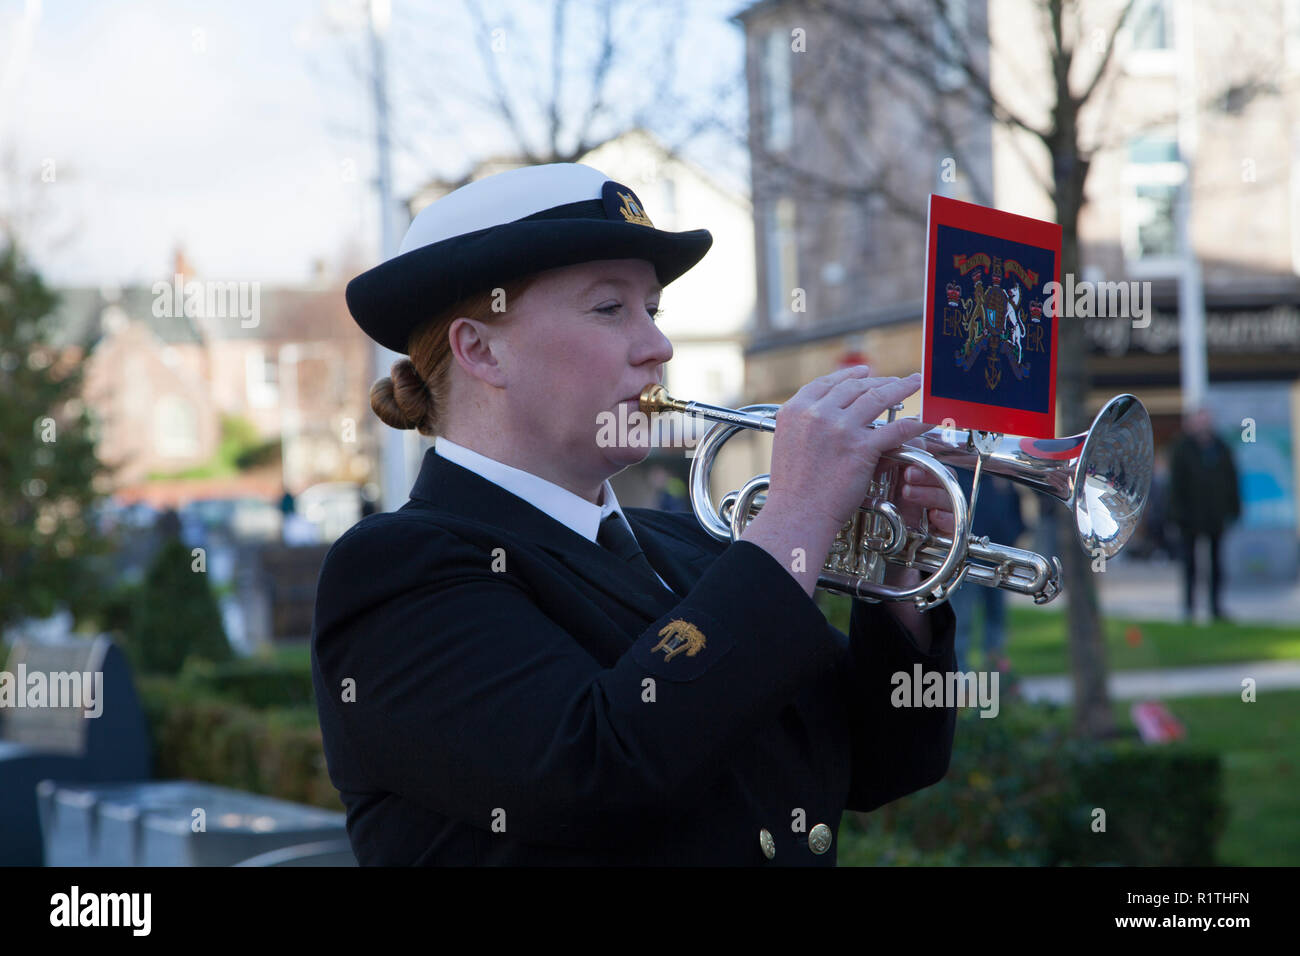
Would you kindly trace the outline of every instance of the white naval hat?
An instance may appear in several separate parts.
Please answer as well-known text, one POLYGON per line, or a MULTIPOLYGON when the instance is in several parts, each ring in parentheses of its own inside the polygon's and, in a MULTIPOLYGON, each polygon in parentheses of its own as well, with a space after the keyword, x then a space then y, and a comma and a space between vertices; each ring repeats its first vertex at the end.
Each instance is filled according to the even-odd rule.
POLYGON ((396 256, 354 278, 346 288, 346 301, 355 321, 372 339, 397 352, 408 353, 409 335, 430 318, 461 299, 535 272, 594 260, 638 258, 652 262, 659 282, 665 286, 695 265, 711 247, 712 235, 705 229, 673 233, 656 229, 633 191, 590 166, 566 163, 525 167, 497 174, 466 185, 429 205, 417 215, 406 232, 396 256))

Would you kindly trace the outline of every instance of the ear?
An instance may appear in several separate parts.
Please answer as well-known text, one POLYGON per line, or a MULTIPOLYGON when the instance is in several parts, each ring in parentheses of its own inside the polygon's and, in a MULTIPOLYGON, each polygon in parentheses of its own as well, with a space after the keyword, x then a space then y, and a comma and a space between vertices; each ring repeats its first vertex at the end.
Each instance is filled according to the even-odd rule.
POLYGON ((495 387, 504 387, 505 375, 494 348, 500 350, 499 329, 495 329, 482 322, 464 317, 460 317, 453 320, 448 329, 449 345, 456 362, 468 375, 495 387))

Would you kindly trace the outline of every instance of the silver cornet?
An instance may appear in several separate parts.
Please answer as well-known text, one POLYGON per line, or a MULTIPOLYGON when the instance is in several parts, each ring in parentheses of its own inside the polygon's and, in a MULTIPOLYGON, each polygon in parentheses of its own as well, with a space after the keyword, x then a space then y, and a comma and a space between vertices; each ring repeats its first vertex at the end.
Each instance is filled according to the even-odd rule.
MULTIPOLYGON (((1087 431, 1067 438, 1033 439, 979 431, 936 428, 882 456, 862 504, 838 532, 818 578, 818 587, 870 601, 912 601, 921 611, 937 606, 966 581, 1032 595, 1036 604, 1048 603, 1061 592, 1061 561, 970 534, 981 474, 986 470, 1062 500, 1073 512, 1079 544, 1092 557, 1117 555, 1137 527, 1149 493, 1154 453, 1151 419, 1141 401, 1127 393, 1108 401, 1087 431), (901 469, 910 463, 930 472, 949 493, 955 528, 951 539, 930 529, 923 511, 920 529, 905 527, 891 497, 901 485, 901 469), (899 588, 882 584, 887 563, 921 570, 926 576, 912 588, 899 588), (948 466, 973 469, 972 489, 969 503, 948 466)), ((735 409, 673 399, 661 385, 651 385, 640 394, 641 412, 677 411, 716 422, 697 446, 690 474, 690 496, 693 512, 705 530, 718 540, 737 540, 761 507, 770 483, 770 474, 760 474, 724 496, 716 509, 710 499, 710 477, 715 459, 723 444, 743 428, 774 432, 778 405, 762 404, 735 409)), ((902 406, 896 405, 872 427, 892 422, 902 406)))

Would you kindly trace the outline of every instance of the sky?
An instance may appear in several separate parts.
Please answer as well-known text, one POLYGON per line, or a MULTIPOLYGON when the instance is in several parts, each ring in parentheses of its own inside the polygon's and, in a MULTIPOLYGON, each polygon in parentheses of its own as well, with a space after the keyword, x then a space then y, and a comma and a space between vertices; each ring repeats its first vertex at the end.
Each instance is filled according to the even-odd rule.
MULTIPOLYGON (((336 269, 349 251, 366 264, 379 258, 373 114, 363 5, 353 0, 208 0, 89 0, 35 3, 30 0, 0 0, 0 159, 11 154, 14 164, 0 172, 0 208, 28 210, 27 251, 49 284, 65 286, 147 284, 171 277, 173 250, 179 245, 202 278, 289 283, 306 281, 317 258, 336 269)), ((476 158, 508 148, 508 139, 469 98, 486 90, 469 15, 460 0, 397 2, 392 9, 388 48, 395 195, 402 197, 433 176, 459 176, 476 158)), ((669 38, 676 87, 686 96, 707 97, 719 82, 739 83, 743 36, 726 18, 745 5, 741 0, 692 0, 680 35, 669 38)), ((549 3, 544 0, 477 0, 497 35, 502 73, 512 89, 549 82, 549 3)), ((645 61, 615 71, 614 95, 636 98, 635 84, 665 61, 652 37, 669 22, 661 4, 644 4, 620 25, 620 36, 646 36, 645 61)), ((695 151, 710 173, 743 189, 748 175, 734 146, 714 141, 695 151)), ((600 14, 597 0, 575 0, 571 22, 580 29, 600 14)), ((565 49, 565 65, 580 68, 581 51, 565 49)))

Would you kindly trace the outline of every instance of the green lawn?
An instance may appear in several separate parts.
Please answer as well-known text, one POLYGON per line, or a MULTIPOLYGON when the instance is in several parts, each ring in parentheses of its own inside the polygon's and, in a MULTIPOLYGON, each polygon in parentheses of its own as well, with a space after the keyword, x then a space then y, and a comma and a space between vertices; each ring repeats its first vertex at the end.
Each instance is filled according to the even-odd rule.
MULTIPOLYGON (((1289 627, 1248 624, 1187 624, 1164 621, 1140 621, 1127 618, 1105 618, 1108 666, 1111 671, 1220 664, 1240 661, 1300 659, 1300 626, 1289 627)), ((1021 675, 1057 674, 1068 672, 1065 611, 1022 606, 1008 607, 1007 654, 1015 671, 1021 675)))
MULTIPOLYGON (((1227 865, 1254 866, 1300 866, 1300 736, 1295 731, 1300 722, 1300 691, 1262 691, 1255 703, 1245 703, 1237 696, 1173 699, 1165 705, 1187 728, 1188 740, 1221 753, 1223 761, 1224 796, 1230 811, 1227 827, 1218 847, 1218 862, 1227 865)), ((1131 727, 1127 705, 1116 703, 1116 718, 1131 727)))
MULTIPOLYGON (((1185 667, 1257 660, 1300 660, 1300 624, 1292 627, 1244 624, 1189 624, 1113 617, 1105 619, 1109 671, 1168 667, 1185 667)), ((1020 676, 1068 673, 1069 667, 1067 651, 1065 611, 1012 603, 1008 606, 1006 652, 1014 672, 1020 676)), ((818 592, 820 602, 834 626, 847 631, 850 598, 818 592)), ((983 666, 982 656, 973 651, 970 666, 983 666)))
MULTIPOLYGON (((1222 754, 1225 796, 1229 809, 1229 823, 1217 850, 1220 864, 1248 866, 1271 865, 1300 866, 1300 733, 1300 691, 1264 691, 1254 703, 1244 703, 1238 695, 1171 699, 1165 705, 1186 726, 1189 740, 1222 754)), ((1300 659, 1300 627, 1239 624, 1204 624, 1107 618, 1105 623, 1110 671, 1210 665, 1240 661, 1300 659)), ((1008 609, 1007 655, 1017 676, 1068 673, 1065 611, 1013 604, 1008 609)), ((832 622, 843 630, 848 626, 849 599, 823 594, 819 597, 832 622)), ((849 863, 873 859, 875 846, 863 843, 847 824, 843 829, 849 863)), ((1118 701, 1114 703, 1117 723, 1131 728, 1130 702, 1118 701)), ((898 862, 941 863, 941 858, 908 859, 905 854, 898 862)), ((974 651, 969 667, 983 667, 982 655, 974 651)))
MULTIPOLYGON (((1300 865, 1300 733, 1300 691, 1261 692, 1256 703, 1245 703, 1236 695, 1168 700, 1165 705, 1186 726, 1190 740, 1222 753, 1225 797, 1231 811, 1228 826, 1218 849, 1220 862, 1229 865, 1300 865)), ((1105 620, 1109 669, 1113 671, 1222 664, 1239 661, 1300 659, 1300 627, 1241 624, 1201 624, 1109 618, 1105 620)), ((1007 655, 1018 675, 1056 674, 1068 672, 1064 611, 1012 605, 1008 615, 1007 655)), ((1120 725, 1131 727, 1130 702, 1115 702, 1115 711, 1120 725)))
MULTIPOLYGON (((1190 742, 1221 755, 1223 796, 1228 809, 1227 825, 1215 851, 1218 864, 1226 866, 1300 866, 1300 736, 1294 732, 1300 712, 1300 691, 1263 692, 1256 703, 1243 703, 1237 696, 1176 699, 1165 703, 1186 728, 1190 742)), ((926 854, 877 827, 865 831, 853 814, 845 814, 838 835, 838 857, 840 866, 945 866, 958 862, 952 848, 926 854)), ((1116 722, 1126 730, 1132 726, 1127 703, 1115 703, 1116 722)))
POLYGON ((287 666, 299 666, 305 670, 310 670, 310 642, 300 642, 276 644, 271 650, 271 656, 275 663, 287 666))

